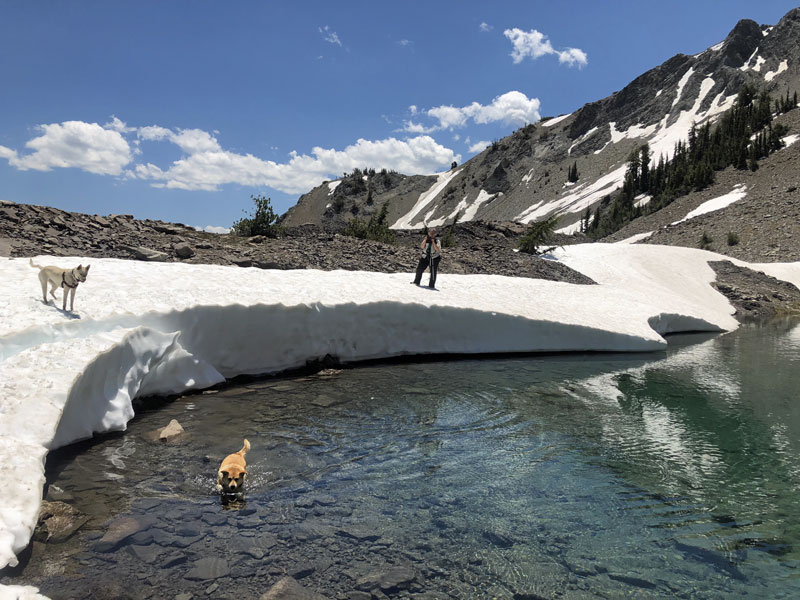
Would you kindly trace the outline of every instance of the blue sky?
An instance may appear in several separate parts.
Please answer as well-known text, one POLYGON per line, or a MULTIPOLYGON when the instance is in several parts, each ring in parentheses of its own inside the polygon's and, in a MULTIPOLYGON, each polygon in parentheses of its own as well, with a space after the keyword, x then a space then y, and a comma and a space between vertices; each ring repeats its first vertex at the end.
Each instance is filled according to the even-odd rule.
POLYGON ((131 213, 138 218, 164 219, 199 226, 228 226, 252 206, 250 194, 269 195, 280 214, 315 185, 358 167, 390 168, 406 173, 432 173, 468 159, 494 139, 502 138, 526 123, 569 112, 620 89, 637 76, 678 53, 695 54, 722 40, 741 17, 773 25, 798 2, 737 0, 652 2, 549 1, 342 2, 82 1, 0 0, 0 199, 99 214, 131 213))

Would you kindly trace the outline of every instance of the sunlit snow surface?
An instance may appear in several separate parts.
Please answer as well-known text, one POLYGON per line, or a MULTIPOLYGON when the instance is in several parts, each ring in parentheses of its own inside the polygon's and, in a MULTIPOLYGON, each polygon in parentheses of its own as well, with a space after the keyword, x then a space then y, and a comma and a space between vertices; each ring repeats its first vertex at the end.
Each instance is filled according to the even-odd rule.
MULTIPOLYGON (((699 250, 649 245, 590 244, 563 248, 553 257, 594 279, 599 286, 484 275, 440 275, 438 292, 409 285, 412 275, 338 271, 276 271, 222 266, 140 262, 109 259, 38 257, 35 262, 63 266, 92 263, 89 279, 77 290, 74 315, 60 311, 60 303, 43 305, 36 270, 24 259, 0 259, 0 277, 11 284, 0 287, 0 475, 7 484, 0 510, 0 566, 16 563, 15 554, 27 546, 36 522, 44 480, 44 462, 48 450, 104 431, 123 430, 133 415, 132 400, 138 396, 174 393, 210 386, 235 375, 275 372, 304 365, 306 361, 331 354, 347 362, 411 354, 540 351, 646 351, 664 348, 662 334, 688 330, 730 330, 737 327, 729 302, 709 285, 715 275, 706 262, 721 256, 699 250)), ((770 266, 773 275, 800 282, 800 263, 770 266)))

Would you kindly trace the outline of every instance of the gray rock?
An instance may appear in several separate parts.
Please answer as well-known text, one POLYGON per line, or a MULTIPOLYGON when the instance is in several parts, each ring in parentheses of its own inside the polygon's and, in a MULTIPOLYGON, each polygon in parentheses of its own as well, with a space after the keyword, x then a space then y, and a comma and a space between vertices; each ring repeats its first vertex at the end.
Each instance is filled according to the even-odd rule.
POLYGON ((111 552, 121 545, 127 538, 139 532, 152 527, 155 522, 155 517, 143 516, 127 516, 119 518, 112 522, 103 537, 95 544, 94 549, 98 552, 111 552))
POLYGON ((390 566, 388 567, 360 578, 356 581, 356 588, 360 590, 368 590, 379 589, 385 592, 408 588, 417 578, 416 572, 409 566, 390 566))
POLYGON ((169 257, 167 253, 142 246, 123 246, 122 247, 130 252, 136 259, 145 261, 158 262, 165 262, 169 257))
POLYGON ((188 558, 185 553, 178 551, 174 551, 163 559, 161 563, 161 567, 166 569, 183 564, 183 563, 187 562, 188 558))
POLYGON ((325 596, 304 588, 297 581, 290 577, 285 577, 281 579, 264 594, 260 598, 260 600, 327 600, 325 596))
POLYGON ((165 550, 159 546, 153 545, 131 545, 127 547, 129 552, 143 562, 150 564, 154 564, 165 550))
POLYGON ((185 576, 186 579, 203 581, 208 580, 212 580, 227 576, 230 572, 230 568, 226 560, 215 557, 206 557, 198 560, 193 563, 192 567, 185 576))
POLYGON ((174 249, 176 254, 179 258, 184 259, 190 258, 194 256, 195 252, 192 248, 188 243, 183 242, 176 245, 174 249))
POLYGON ((341 536, 355 539, 359 541, 374 541, 380 539, 381 535, 372 528, 358 524, 352 524, 341 528, 336 533, 341 536))

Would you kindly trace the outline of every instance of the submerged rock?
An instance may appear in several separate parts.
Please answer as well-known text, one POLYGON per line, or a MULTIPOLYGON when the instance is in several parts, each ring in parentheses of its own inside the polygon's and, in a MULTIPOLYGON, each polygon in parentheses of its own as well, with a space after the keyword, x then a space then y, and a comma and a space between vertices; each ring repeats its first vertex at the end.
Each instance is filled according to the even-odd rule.
POLYGON ((165 442, 169 442, 173 441, 185 432, 183 428, 177 420, 173 418, 168 425, 159 431, 159 439, 165 442))
POLYGON ((327 600, 326 597, 313 591, 307 589, 300 585, 296 580, 291 577, 285 577, 281 579, 264 594, 258 600, 327 600))
POLYGON ((111 552, 121 545, 126 539, 141 531, 148 529, 155 523, 154 517, 142 516, 135 517, 127 516, 115 520, 110 525, 107 531, 95 545, 94 549, 98 552, 111 552))
POLYGON ((227 576, 230 572, 230 568, 226 560, 215 557, 206 557, 198 560, 193 563, 192 567, 185 576, 186 579, 197 580, 212 580, 227 576))
POLYGON ((65 541, 89 520, 87 516, 68 504, 58 501, 53 502, 43 501, 40 510, 38 523, 33 538, 37 541, 59 543, 65 541))

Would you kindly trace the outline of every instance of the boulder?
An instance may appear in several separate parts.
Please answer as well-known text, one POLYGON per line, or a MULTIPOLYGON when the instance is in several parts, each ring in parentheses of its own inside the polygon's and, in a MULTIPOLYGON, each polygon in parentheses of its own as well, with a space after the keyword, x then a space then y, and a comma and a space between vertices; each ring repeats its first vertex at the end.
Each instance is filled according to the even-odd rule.
POLYGON ((131 253, 136 259, 146 261, 162 262, 166 261, 169 257, 167 253, 142 246, 132 247, 134 246, 123 246, 123 248, 131 253))
POLYGON ((195 252, 189 244, 185 242, 183 242, 175 245, 174 249, 176 254, 179 258, 184 259, 190 258, 194 256, 195 252))

